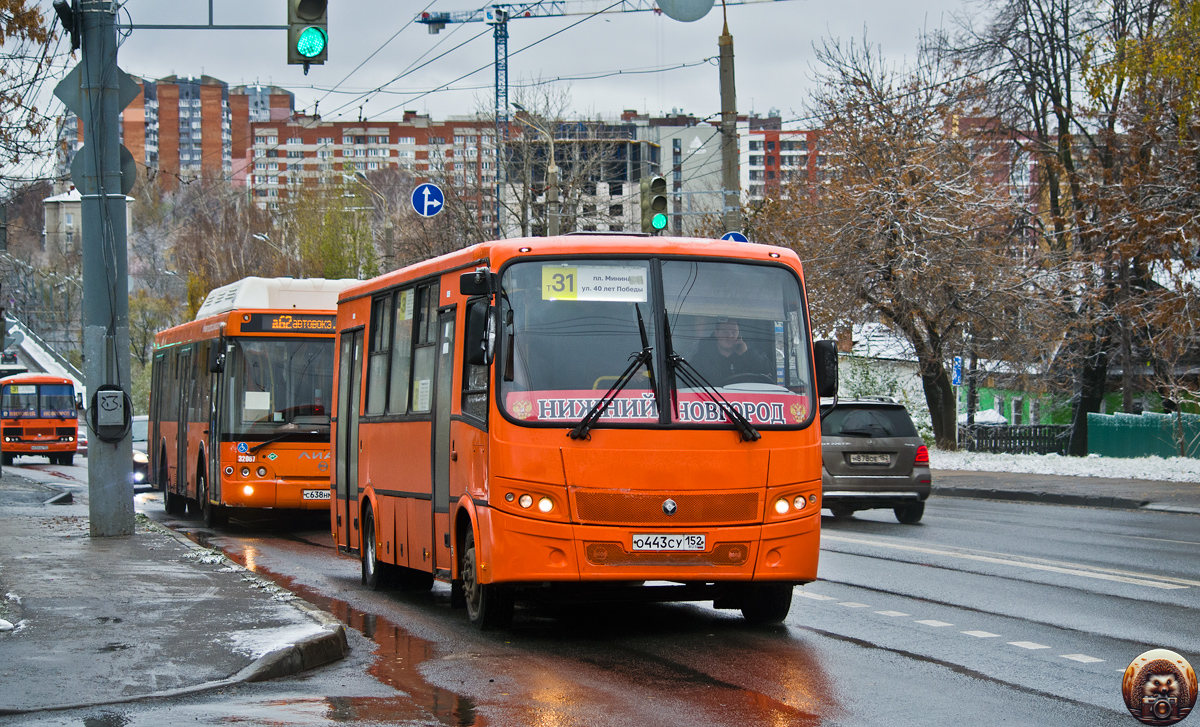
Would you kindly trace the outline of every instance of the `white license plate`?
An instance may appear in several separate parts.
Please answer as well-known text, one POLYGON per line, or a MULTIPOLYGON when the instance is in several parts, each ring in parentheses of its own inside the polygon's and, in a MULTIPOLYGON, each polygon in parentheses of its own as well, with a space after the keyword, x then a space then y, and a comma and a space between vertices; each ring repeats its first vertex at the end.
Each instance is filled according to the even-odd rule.
POLYGON ((46 445, 32 445, 30 450, 48 450, 48 446, 46 445))
POLYGON ((330 490, 303 490, 302 499, 307 500, 330 500, 330 490))
POLYGON ((890 455, 886 454, 875 454, 851 453, 849 457, 850 464, 890 464, 890 455))
POLYGON ((632 539, 632 550, 637 551, 704 551, 706 546, 706 536, 702 534, 633 534, 632 539))

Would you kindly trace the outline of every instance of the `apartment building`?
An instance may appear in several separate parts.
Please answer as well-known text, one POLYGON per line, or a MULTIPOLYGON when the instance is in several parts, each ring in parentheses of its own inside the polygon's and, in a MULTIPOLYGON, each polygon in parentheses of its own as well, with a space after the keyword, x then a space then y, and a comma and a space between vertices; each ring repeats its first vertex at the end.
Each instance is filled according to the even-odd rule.
POLYGON ((819 147, 820 132, 816 130, 784 130, 778 112, 772 111, 765 117, 753 115, 738 120, 739 174, 743 203, 759 201, 768 197, 776 198, 788 196, 788 183, 806 181, 814 184, 822 179, 829 162, 819 147))

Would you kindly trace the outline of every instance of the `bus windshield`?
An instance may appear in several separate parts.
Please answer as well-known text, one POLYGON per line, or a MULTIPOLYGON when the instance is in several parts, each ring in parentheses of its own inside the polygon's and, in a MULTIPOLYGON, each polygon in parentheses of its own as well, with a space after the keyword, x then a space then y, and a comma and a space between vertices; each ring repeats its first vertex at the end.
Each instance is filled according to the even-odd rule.
POLYGON ((685 370, 700 376, 672 375, 681 365, 677 362, 666 372, 658 370, 668 355, 656 355, 650 366, 641 366, 600 418, 599 423, 727 425, 724 402, 736 409, 755 427, 799 427, 809 423, 814 399, 807 345, 808 335, 798 277, 785 267, 728 261, 683 259, 645 260, 580 260, 517 262, 504 271, 501 309, 504 353, 498 361, 501 403, 510 417, 523 422, 577 423, 630 366, 630 357, 643 349, 639 313, 651 347, 686 360, 685 370), (651 380, 670 386, 666 417, 660 416, 651 380))
POLYGON ((328 404, 332 377, 334 344, 332 339, 266 338, 233 338, 227 356, 227 406, 223 407, 223 434, 239 437, 270 437, 290 431, 328 431, 330 420, 328 404))
POLYGON ((0 407, 4 418, 75 418, 77 414, 73 388, 70 384, 6 384, 0 394, 0 407))

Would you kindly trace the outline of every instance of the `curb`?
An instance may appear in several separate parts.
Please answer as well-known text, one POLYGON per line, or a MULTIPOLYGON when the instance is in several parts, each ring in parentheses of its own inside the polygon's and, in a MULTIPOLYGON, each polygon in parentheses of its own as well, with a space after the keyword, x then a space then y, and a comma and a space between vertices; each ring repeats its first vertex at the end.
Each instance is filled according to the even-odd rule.
MULTIPOLYGON (((1131 498, 1108 496, 1095 496, 1047 492, 953 487, 934 487, 930 493, 934 496, 1033 502, 1049 504, 1132 510, 1136 510, 1148 508, 1160 510, 1171 506, 1153 506, 1150 500, 1136 500, 1131 498)), ((1200 513, 1200 509, 1177 508, 1168 511, 1184 511, 1200 513)))

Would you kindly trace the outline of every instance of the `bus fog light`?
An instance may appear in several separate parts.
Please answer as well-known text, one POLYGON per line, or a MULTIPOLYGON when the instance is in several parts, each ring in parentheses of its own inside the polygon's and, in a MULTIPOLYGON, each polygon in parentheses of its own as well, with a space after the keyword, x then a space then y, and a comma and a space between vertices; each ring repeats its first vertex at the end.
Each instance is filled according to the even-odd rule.
POLYGON ((226 466, 224 473, 228 476, 232 476, 234 473, 234 468, 231 466, 226 466))
POLYGON ((527 494, 523 494, 519 499, 519 503, 522 508, 528 508, 532 506, 533 500, 531 496, 527 494))
POLYGON ((257 476, 261 478, 266 477, 267 471, 265 467, 259 466, 256 472, 257 476))
POLYGON ((510 492, 505 494, 504 499, 508 502, 513 502, 515 498, 514 494, 510 492))
POLYGON ((250 473, 250 469, 247 467, 243 467, 241 470, 241 476, 244 477, 249 477, 250 473))
POLYGON ((547 497, 542 497, 538 503, 538 507, 541 512, 546 513, 550 512, 553 507, 553 503, 551 499, 547 497))
POLYGON ((793 504, 796 510, 802 510, 806 505, 806 500, 804 496, 800 495, 795 498, 793 504))
POLYGON ((775 511, 779 514, 786 514, 789 510, 790 506, 786 499, 781 498, 775 502, 775 511))
POLYGON ((817 500, 817 495, 813 494, 809 496, 809 501, 810 503, 815 504, 817 500))
POLYGON ((249 496, 253 495, 255 489, 251 486, 248 485, 243 488, 244 495, 249 496))

